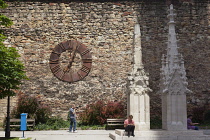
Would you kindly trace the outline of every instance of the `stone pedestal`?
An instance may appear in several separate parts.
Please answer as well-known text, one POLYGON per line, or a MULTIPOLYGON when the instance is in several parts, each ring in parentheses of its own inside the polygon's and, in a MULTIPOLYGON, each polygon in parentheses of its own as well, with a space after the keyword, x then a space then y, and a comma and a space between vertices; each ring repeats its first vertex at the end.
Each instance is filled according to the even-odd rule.
POLYGON ((129 102, 128 100, 129 106, 128 105, 129 112, 128 110, 129 114, 133 115, 134 118, 133 118, 135 122, 135 130, 139 131, 142 130, 149 130, 150 128, 150 108, 149 99, 150 99, 148 95, 148 94, 141 95, 137 94, 130 94, 129 97, 129 102))
POLYGON ((187 130, 187 120, 186 103, 186 95, 175 95, 166 94, 162 95, 162 128, 166 130, 172 130, 170 131, 179 130, 177 131, 183 130, 187 130))

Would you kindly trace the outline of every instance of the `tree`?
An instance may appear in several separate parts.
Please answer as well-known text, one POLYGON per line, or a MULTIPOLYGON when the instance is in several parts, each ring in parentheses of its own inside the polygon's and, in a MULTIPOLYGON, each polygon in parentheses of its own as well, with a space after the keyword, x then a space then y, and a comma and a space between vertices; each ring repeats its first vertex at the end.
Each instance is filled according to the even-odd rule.
MULTIPOLYGON (((20 56, 15 48, 9 47, 5 47, 5 44, 4 46, 3 41, 7 38, 3 35, 3 31, 1 29, 0 32, 0 99, 1 99, 7 96, 11 96, 15 95, 14 91, 12 90, 18 89, 22 79, 26 79, 25 71, 24 70, 24 66, 20 60, 17 58, 20 57, 20 56)), ((7 17, 4 15, 0 14, 0 23, 1 27, 3 26, 8 27, 12 25, 12 21, 7 17)), ((0 8, 6 8, 7 6, 7 4, 2 0, 0 0, 0 8)))
MULTIPOLYGON (((5 132, 5 137, 8 138, 10 137, 10 96, 14 96, 15 94, 14 90, 20 88, 18 87, 21 83, 22 79, 26 79, 27 78, 25 74, 24 67, 24 66, 20 60, 17 58, 20 57, 20 56, 15 48, 9 47, 5 47, 3 41, 7 38, 3 35, 3 31, 1 29, 0 32, 0 99, 4 98, 7 96, 8 97, 7 112, 7 120, 5 132)), ((12 25, 12 21, 7 17, 4 15, 0 14, 0 27, 8 27, 12 25)), ((0 0, 0 8, 6 8, 8 5, 2 0, 0 0)))
POLYGON ((0 94, 0 98, 3 98, 7 96, 11 96, 15 95, 15 92, 13 90, 20 88, 18 87, 21 83, 21 80, 26 78, 25 72, 24 70, 24 66, 20 60, 18 60, 18 57, 20 57, 16 49, 11 47, 5 47, 1 41, 0 46, 0 89, 1 93, 0 94))
MULTIPOLYGON (((0 32, 0 93, 0 99, 1 99, 7 96, 11 96, 15 95, 14 91, 12 90, 17 89, 19 88, 17 87, 21 84, 21 80, 24 79, 26 79, 25 71, 24 70, 24 66, 20 60, 17 58, 20 57, 20 56, 15 48, 9 47, 5 47, 3 43, 3 41, 7 38, 3 35, 3 31, 1 29, 0 32)), ((4 15, 0 14, 0 23, 1 27, 3 26, 8 27, 12 25, 13 24, 11 20, 7 17, 4 15)), ((8 5, 2 0, 0 0, 0 8, 6 8, 8 5)))

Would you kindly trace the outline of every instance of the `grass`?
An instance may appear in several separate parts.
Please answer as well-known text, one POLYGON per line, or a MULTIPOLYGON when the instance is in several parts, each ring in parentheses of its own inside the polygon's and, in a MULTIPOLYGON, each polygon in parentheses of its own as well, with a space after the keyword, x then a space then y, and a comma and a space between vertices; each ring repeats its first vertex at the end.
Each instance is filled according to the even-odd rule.
POLYGON ((210 122, 208 121, 209 122, 204 122, 198 125, 195 126, 197 126, 201 129, 210 129, 210 122))
POLYGON ((94 125, 90 126, 88 125, 86 126, 82 125, 77 127, 79 129, 80 128, 82 130, 101 130, 105 129, 105 125, 101 126, 102 125, 94 125))
MULTIPOLYGON (((19 138, 17 137, 5 138, 0 137, 0 140, 19 140, 19 138)), ((28 138, 26 139, 20 139, 23 140, 31 140, 33 138, 28 138)))

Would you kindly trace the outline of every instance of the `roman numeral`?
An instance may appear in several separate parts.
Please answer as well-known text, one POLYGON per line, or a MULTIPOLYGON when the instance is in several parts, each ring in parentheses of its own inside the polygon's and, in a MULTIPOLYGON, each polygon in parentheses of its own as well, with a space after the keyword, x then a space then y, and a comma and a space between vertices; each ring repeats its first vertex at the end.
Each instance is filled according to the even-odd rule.
POLYGON ((65 72, 63 70, 60 75, 57 77, 62 80, 63 80, 63 78, 65 74, 65 72))
POLYGON ((81 69, 79 69, 86 73, 89 73, 90 70, 91 69, 83 65, 81 69))
POLYGON ((62 49, 63 52, 66 51, 66 50, 62 43, 61 43, 59 44, 58 44, 62 49))
POLYGON ((69 75, 70 77, 69 81, 72 82, 73 80, 73 76, 71 75, 73 75, 71 71, 70 71, 69 75))
POLYGON ((85 63, 92 63, 92 59, 90 58, 86 58, 88 59, 82 59, 82 62, 85 63))
POLYGON ((76 47, 76 51, 77 49, 78 51, 81 46, 81 42, 80 44, 78 43, 76 47))
POLYGON ((81 56, 85 55, 90 52, 90 49, 87 49, 81 53, 81 56))
POLYGON ((58 64, 59 63, 59 59, 55 59, 57 60, 50 60, 50 64, 58 64))
POLYGON ((54 66, 52 69, 51 67, 51 71, 55 74, 56 74, 60 71, 61 71, 60 65, 58 65, 54 66))
POLYGON ((62 54, 60 53, 59 53, 54 50, 53 51, 52 53, 57 54, 59 56, 62 54))
POLYGON ((80 79, 83 79, 85 77, 81 75, 80 75, 81 74, 77 72, 78 76, 79 75, 80 79))

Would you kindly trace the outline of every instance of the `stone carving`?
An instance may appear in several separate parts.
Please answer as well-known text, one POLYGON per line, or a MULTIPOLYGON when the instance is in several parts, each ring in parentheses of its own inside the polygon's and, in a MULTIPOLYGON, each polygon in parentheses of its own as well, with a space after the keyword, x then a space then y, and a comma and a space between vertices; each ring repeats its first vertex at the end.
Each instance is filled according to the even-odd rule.
POLYGON ((162 115, 163 129, 172 130, 185 130, 187 129, 187 125, 186 100, 186 93, 190 92, 190 90, 186 88, 188 84, 187 81, 186 74, 184 66, 184 61, 182 55, 178 53, 177 41, 176 37, 175 28, 174 16, 175 16, 173 8, 173 5, 170 5, 170 12, 168 16, 170 20, 168 24, 169 24, 169 33, 168 38, 167 55, 162 55, 162 65, 160 77, 161 77, 160 84, 160 90, 162 94, 162 115))
POLYGON ((129 86, 132 91, 130 94, 136 94, 141 95, 146 94, 150 91, 152 90, 148 87, 149 83, 148 80, 150 79, 146 76, 146 72, 145 74, 144 69, 140 69, 135 72, 137 73, 131 73, 129 77, 128 77, 130 82, 130 86, 129 86))
POLYGON ((136 24, 134 29, 134 65, 131 73, 130 73, 128 78, 130 82, 130 89, 133 91, 129 94, 137 94, 141 95, 147 93, 152 90, 148 87, 149 85, 148 79, 149 81, 149 79, 147 75, 149 74, 145 73, 144 68, 142 62, 142 55, 141 44, 141 40, 140 25, 138 24, 136 24))
POLYGON ((128 77, 129 81, 129 89, 130 91, 128 97, 128 114, 132 114, 136 123, 136 130, 149 130, 150 128, 150 112, 149 97, 148 93, 152 90, 148 87, 149 83, 148 81, 149 79, 147 75, 144 70, 144 68, 142 62, 141 40, 140 25, 138 24, 136 24, 134 30, 134 64, 132 70, 132 71, 128 77))

